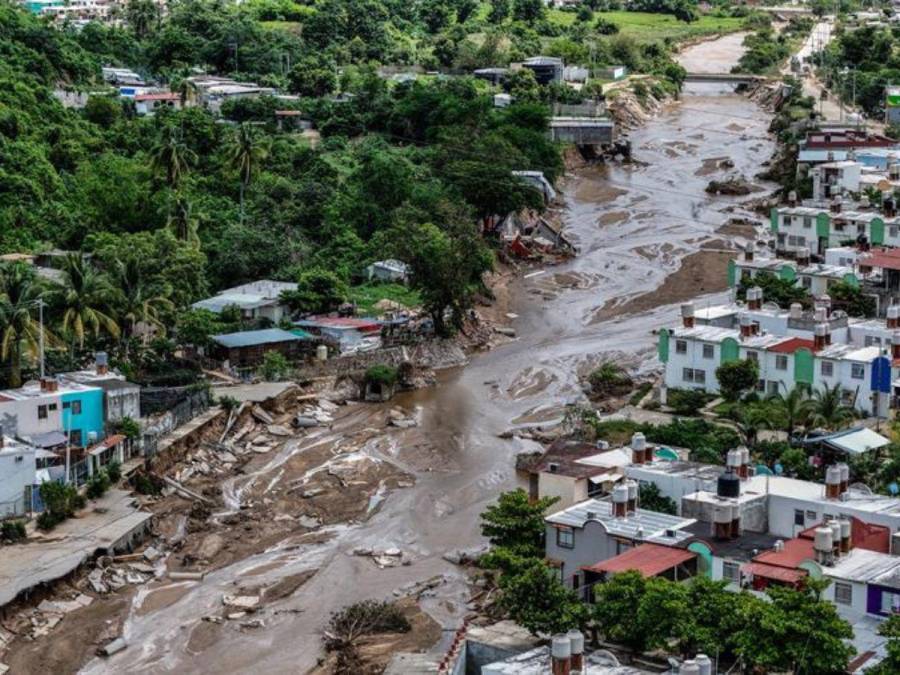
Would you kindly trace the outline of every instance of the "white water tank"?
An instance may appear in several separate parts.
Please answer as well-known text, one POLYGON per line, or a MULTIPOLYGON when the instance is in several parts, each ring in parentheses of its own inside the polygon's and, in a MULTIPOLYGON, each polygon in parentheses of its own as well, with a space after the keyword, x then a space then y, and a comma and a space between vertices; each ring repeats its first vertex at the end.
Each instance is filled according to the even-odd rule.
POLYGON ((790 306, 790 318, 798 320, 802 318, 803 309, 801 303, 792 303, 790 306))
POLYGON ((726 461, 726 466, 728 467, 735 468, 741 465, 742 461, 742 453, 740 449, 732 449, 727 452, 726 461))
POLYGON ((741 464, 746 465, 750 463, 750 453, 749 449, 745 446, 741 446, 738 450, 740 451, 741 455, 741 464))
POLYGON ((570 659, 572 651, 570 638, 566 635, 557 635, 552 637, 551 646, 551 655, 553 659, 570 659))
POLYGON ((826 485, 839 485, 841 482, 841 469, 836 465, 827 466, 825 480, 826 485))
POLYGON ((584 653, 584 636, 580 631, 572 629, 566 635, 570 642, 571 654, 575 655, 584 653))
POLYGON ((695 315, 695 310, 693 302, 688 302, 681 305, 681 314, 683 318, 693 318, 695 315))
POLYGON ((712 675, 712 661, 707 655, 703 654, 698 654, 695 659, 696 662, 699 668, 699 675, 712 675))
POLYGON ((896 319, 900 318, 900 305, 889 305, 886 311, 886 315, 888 319, 896 319))
POLYGON ((629 490, 627 486, 621 484, 615 486, 612 493, 612 502, 620 504, 627 503, 629 494, 629 490))
POLYGON ((679 675, 699 675, 700 671, 699 666, 695 660, 685 660, 681 665, 679 669, 679 675))
POLYGON ((638 495, 638 483, 633 480, 628 480, 625 484, 627 491, 629 501, 633 501, 637 499, 638 495))
POLYGON ((631 441, 631 449, 641 451, 646 449, 646 439, 643 433, 639 432, 633 434, 631 441))
POLYGON ((833 548, 833 532, 831 528, 823 526, 815 529, 814 536, 814 550, 818 552, 830 552, 833 548))
POLYGON ((328 356, 328 350, 326 345, 319 345, 316 349, 316 356, 317 360, 323 362, 327 360, 328 356))
POLYGON ((841 538, 842 540, 847 539, 851 537, 852 530, 851 521, 845 518, 840 520, 840 526, 841 538))
POLYGON ((839 542, 841 538, 841 526, 839 520, 831 520, 828 525, 831 529, 832 535, 832 544, 839 542))
POLYGON ((714 523, 721 524, 730 523, 732 520, 732 509, 730 503, 718 503, 714 505, 713 514, 714 523))

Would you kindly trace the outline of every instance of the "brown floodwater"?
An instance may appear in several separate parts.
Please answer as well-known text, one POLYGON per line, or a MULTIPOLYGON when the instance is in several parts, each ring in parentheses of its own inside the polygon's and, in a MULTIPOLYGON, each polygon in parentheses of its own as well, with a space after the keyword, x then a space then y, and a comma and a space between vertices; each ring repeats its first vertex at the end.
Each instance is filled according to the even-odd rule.
MULTIPOLYGON (((721 228, 730 217, 749 214, 723 211, 738 203, 734 198, 709 196, 703 191, 708 181, 728 172, 709 169, 709 158, 730 158, 737 172, 751 177, 775 147, 767 133, 768 115, 748 100, 716 85, 698 85, 642 128, 630 133, 637 163, 592 166, 566 178, 562 191, 566 205, 563 219, 569 235, 579 244, 580 255, 566 264, 520 281, 512 292, 517 340, 475 357, 467 367, 443 373, 437 387, 404 395, 398 404, 422 407, 420 431, 437 450, 435 465, 417 473, 415 487, 393 492, 367 522, 329 528, 333 535, 325 544, 279 547, 210 573, 202 583, 192 585, 180 600, 158 612, 133 612, 124 625, 129 648, 109 659, 92 661, 85 673, 240 672, 303 672, 315 666, 321 644, 321 630, 334 610, 364 598, 391 598, 395 588, 440 574, 448 578, 422 606, 446 627, 454 629, 465 610, 467 590, 459 570, 440 557, 445 551, 480 545, 479 514, 500 492, 515 486, 514 456, 535 446, 529 441, 496 437, 514 424, 545 424, 559 418, 565 404, 580 399, 579 374, 601 359, 610 358, 642 375, 659 371, 651 330, 678 319, 677 300, 703 293, 692 274, 678 273, 686 259, 693 267, 704 249, 731 245, 743 239, 724 235, 721 228), (208 635, 195 632, 202 616, 221 610, 221 595, 231 592, 247 573, 268 584, 313 568, 319 571, 294 593, 267 609, 264 628, 244 631, 228 625, 208 635), (410 567, 376 569, 368 558, 351 555, 354 547, 400 548, 414 560, 410 567)), ((695 46, 681 56, 688 63, 736 59, 740 41, 731 35, 724 42, 695 46)), ((722 301, 722 292, 698 298, 699 303, 722 301)))

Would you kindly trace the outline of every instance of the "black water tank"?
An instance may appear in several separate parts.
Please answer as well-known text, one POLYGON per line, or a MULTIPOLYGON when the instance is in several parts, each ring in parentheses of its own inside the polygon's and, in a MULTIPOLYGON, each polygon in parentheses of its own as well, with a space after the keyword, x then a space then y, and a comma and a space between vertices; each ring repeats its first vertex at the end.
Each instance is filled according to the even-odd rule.
POLYGON ((740 494, 740 478, 734 473, 729 471, 719 475, 717 482, 717 495, 722 498, 737 498, 740 494))

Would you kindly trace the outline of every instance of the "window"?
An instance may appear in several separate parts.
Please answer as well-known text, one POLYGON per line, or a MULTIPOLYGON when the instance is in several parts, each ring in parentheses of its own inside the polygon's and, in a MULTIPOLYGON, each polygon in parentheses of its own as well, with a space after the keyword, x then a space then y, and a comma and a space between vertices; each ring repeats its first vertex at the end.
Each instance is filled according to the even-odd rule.
POLYGON ((675 349, 676 353, 681 354, 686 354, 687 350, 687 345, 686 341, 682 340, 676 340, 675 349))
POLYGON ((776 396, 779 392, 779 381, 767 381, 767 394, 771 396, 776 396))
POLYGON ((896 226, 890 226, 889 229, 889 236, 895 238, 898 236, 898 227, 896 226))
POLYGON ((868 347, 873 346, 881 346, 881 338, 874 336, 867 335, 864 339, 864 346, 868 347))
POLYGON ((823 377, 833 377, 834 366, 833 362, 827 361, 821 361, 820 372, 823 377))
POLYGON ((890 614, 900 611, 900 594, 883 591, 881 597, 881 613, 890 614))
POLYGON ((758 353, 754 351, 748 351, 747 350, 746 355, 747 360, 750 360, 758 363, 758 353))
POLYGON ((710 359, 714 358, 714 349, 713 345, 707 344, 703 344, 702 351, 702 356, 706 359, 710 359))
POLYGON ((58 406, 57 405, 56 403, 50 403, 48 406, 49 411, 56 411, 58 406))
POLYGON ((863 364, 853 363, 855 364, 851 364, 851 378, 860 380, 864 379, 865 372, 865 368, 863 364))
POLYGON ((835 602, 839 604, 850 605, 852 604, 852 585, 844 582, 835 582, 834 595, 835 602))
POLYGON ((802 287, 807 290, 811 288, 812 284, 812 278, 808 276, 802 276, 800 279, 802 287))
POLYGON ((789 246, 798 247, 802 247, 806 245, 806 238, 803 236, 797 236, 791 235, 787 238, 789 246))
POLYGON ((48 409, 47 405, 38 405, 38 419, 40 420, 47 419, 48 415, 48 409))
POLYGON ((633 548, 633 543, 628 541, 621 540, 617 540, 616 546, 617 554, 618 555, 633 548))
POLYGON ((82 434, 81 430, 73 430, 68 433, 70 444, 77 446, 82 446, 82 434))
POLYGON ((765 391, 765 381, 764 379, 760 379, 757 383, 756 388, 757 391, 761 392, 765 391))
POLYGON ((862 223, 861 223, 857 225, 857 233, 861 235, 867 234, 866 233, 866 225, 862 223))
POLYGON ((559 527, 557 530, 557 545, 561 548, 574 548, 574 532, 572 528, 565 527, 559 527))
POLYGON ((816 511, 807 510, 806 513, 806 518, 811 522, 816 522, 817 520, 817 515, 816 511))
POLYGON ((803 227, 806 229, 810 229, 812 226, 812 218, 808 216, 803 218, 803 227))
POLYGON ((805 526, 804 513, 804 509, 795 509, 794 514, 794 524, 798 526, 805 526))
POLYGON ((734 562, 724 561, 723 563, 722 578, 730 583, 740 584, 740 565, 734 562))
POLYGON ((69 402, 63 402, 62 405, 63 410, 67 410, 71 408, 71 403, 69 402))
POLYGON ((787 370, 788 366, 788 357, 785 355, 778 354, 780 355, 776 355, 775 365, 777 370, 787 370))
POLYGON ((683 368, 683 381, 688 382, 692 382, 698 384, 705 384, 706 379, 704 370, 687 368, 683 368))
POLYGON ((785 244, 785 240, 786 238, 784 233, 779 233, 777 237, 777 240, 778 244, 783 245, 785 244))
POLYGON ((81 414, 82 410, 82 404, 81 400, 72 401, 71 408, 71 414, 76 415, 81 414))

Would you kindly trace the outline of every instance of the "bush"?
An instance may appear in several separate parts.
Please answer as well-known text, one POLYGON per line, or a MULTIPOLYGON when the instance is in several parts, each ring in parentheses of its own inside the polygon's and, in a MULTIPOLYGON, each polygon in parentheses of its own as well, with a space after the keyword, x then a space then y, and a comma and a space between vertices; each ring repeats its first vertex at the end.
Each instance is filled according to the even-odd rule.
POLYGON ((134 475, 131 480, 133 487, 139 494, 146 495, 160 495, 162 485, 151 476, 142 472, 134 475))
POLYGON ((360 672, 361 659, 357 650, 357 643, 363 636, 381 633, 405 633, 411 629, 410 623, 399 609, 391 603, 368 600, 350 605, 333 614, 325 631, 325 647, 328 652, 338 652, 338 672, 360 672))
POLYGON ((283 378, 291 368, 286 357, 280 352, 272 350, 265 352, 263 362, 260 369, 260 372, 264 380, 271 381, 277 381, 283 378))
POLYGON ((699 415, 702 408, 715 397, 711 394, 700 390, 686 389, 670 389, 667 395, 667 405, 674 410, 675 415, 690 416, 695 416, 699 415))
POLYGON ((93 475, 87 484, 86 493, 88 498, 94 500, 98 499, 104 495, 110 486, 110 480, 106 471, 100 471, 93 475))
POLYGON ((368 384, 378 385, 385 387, 392 387, 397 382, 398 376, 398 372, 396 368, 386 365, 381 364, 370 367, 365 374, 365 379, 368 384))
POLYGON ((229 396, 225 395, 218 398, 217 403, 219 406, 223 408, 226 412, 230 412, 240 406, 240 402, 236 398, 229 396))
POLYGON ((48 531, 54 528, 57 524, 63 520, 49 511, 44 511, 37 517, 36 522, 38 528, 44 531, 48 531))
POLYGON ((24 521, 20 520, 4 521, 0 530, 3 539, 12 542, 23 540, 26 536, 26 529, 24 521))
POLYGON ((624 371, 620 365, 610 361, 605 361, 587 376, 593 392, 596 396, 605 396, 621 394, 624 390, 629 389, 632 385, 632 380, 624 371))
POLYGON ((122 476, 121 469, 121 464, 115 460, 111 460, 106 467, 106 472, 112 486, 118 483, 122 476))
POLYGON ((136 421, 129 417, 124 417, 114 425, 115 431, 125 436, 130 440, 134 440, 138 438, 140 434, 140 426, 136 421))

